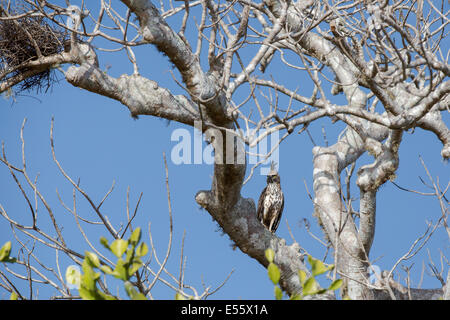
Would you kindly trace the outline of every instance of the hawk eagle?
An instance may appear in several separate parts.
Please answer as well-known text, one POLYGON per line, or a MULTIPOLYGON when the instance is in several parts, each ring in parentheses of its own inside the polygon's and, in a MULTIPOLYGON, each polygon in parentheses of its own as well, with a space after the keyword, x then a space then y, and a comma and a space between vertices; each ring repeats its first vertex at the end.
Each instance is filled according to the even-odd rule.
POLYGON ((260 196, 258 201, 257 216, 260 222, 270 231, 274 233, 278 227, 284 206, 284 197, 283 193, 281 189, 280 180, 278 173, 274 168, 273 164, 269 173, 267 176, 267 186, 263 190, 260 196))

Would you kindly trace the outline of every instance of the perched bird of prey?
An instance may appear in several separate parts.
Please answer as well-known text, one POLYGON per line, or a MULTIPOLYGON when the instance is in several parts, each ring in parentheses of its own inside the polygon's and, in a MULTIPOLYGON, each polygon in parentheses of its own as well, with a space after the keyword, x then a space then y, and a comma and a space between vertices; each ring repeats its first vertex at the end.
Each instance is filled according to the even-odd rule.
POLYGON ((260 222, 270 231, 274 233, 278 227, 284 206, 284 197, 283 193, 281 189, 280 181, 280 177, 272 162, 271 170, 267 176, 267 186, 263 190, 260 196, 258 201, 257 216, 260 222))

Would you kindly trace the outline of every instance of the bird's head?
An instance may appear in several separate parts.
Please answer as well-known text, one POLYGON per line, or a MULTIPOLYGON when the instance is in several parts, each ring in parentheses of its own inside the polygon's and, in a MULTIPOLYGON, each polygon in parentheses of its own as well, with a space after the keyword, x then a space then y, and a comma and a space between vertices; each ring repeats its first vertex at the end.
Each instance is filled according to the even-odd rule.
POLYGON ((268 185, 270 183, 278 183, 279 185, 280 181, 280 175, 279 177, 278 173, 274 173, 276 174, 268 175, 267 177, 267 181, 268 185))
POLYGON ((276 166, 274 162, 271 163, 271 168, 267 176, 267 183, 280 183, 280 177, 277 170, 276 171, 276 166))

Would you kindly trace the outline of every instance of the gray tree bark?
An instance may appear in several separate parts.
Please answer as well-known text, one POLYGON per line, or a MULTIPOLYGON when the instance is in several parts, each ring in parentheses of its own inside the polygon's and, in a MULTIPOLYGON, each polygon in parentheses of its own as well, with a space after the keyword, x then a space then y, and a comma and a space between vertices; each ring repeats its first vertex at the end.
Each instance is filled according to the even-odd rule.
MULTIPOLYGON (((151 44, 167 57, 181 76, 186 95, 175 95, 152 79, 140 75, 135 64, 135 73, 115 78, 100 69, 96 49, 80 41, 71 51, 31 61, 26 65, 33 75, 54 64, 73 63, 65 72, 65 78, 72 85, 118 101, 128 108, 132 116, 149 115, 176 121, 191 126, 197 121, 201 121, 203 132, 211 128, 223 132, 239 129, 239 121, 248 122, 250 117, 244 115, 233 101, 233 94, 244 84, 270 88, 310 107, 307 114, 287 114, 283 117, 277 109, 262 117, 257 125, 267 127, 269 132, 282 131, 289 135, 299 126, 306 126, 314 120, 325 117, 344 122, 347 126, 333 146, 316 146, 312 151, 315 214, 327 240, 335 251, 337 273, 345 280, 344 294, 353 299, 424 299, 449 298, 449 289, 424 289, 406 288, 388 276, 375 285, 369 283, 370 252, 375 233, 377 190, 387 181, 394 178, 399 164, 399 149, 404 131, 419 128, 432 132, 442 144, 441 157, 447 161, 450 157, 450 132, 442 116, 449 108, 450 83, 446 79, 450 73, 448 63, 435 52, 441 39, 439 35, 448 22, 448 15, 430 4, 426 9, 441 16, 442 22, 437 27, 435 21, 426 26, 421 22, 427 20, 422 1, 407 5, 418 21, 415 27, 406 19, 400 5, 374 1, 357 1, 347 5, 331 2, 266 0, 260 4, 242 0, 222 6, 211 0, 199 1, 203 8, 196 51, 186 39, 183 27, 177 33, 166 21, 166 17, 184 10, 187 19, 190 5, 188 1, 179 8, 162 12, 149 0, 121 0, 132 16, 136 17, 136 28, 141 38, 139 45, 151 44), (283 85, 254 75, 259 65, 264 71, 278 52, 291 52, 298 56, 315 88, 310 98, 283 85), (367 152, 374 157, 373 162, 357 169, 357 183, 360 199, 359 220, 343 201, 341 183, 342 172, 367 152), (331 94, 344 93, 346 105, 337 105, 328 99, 318 71, 321 67, 327 68, 335 78, 331 94), (238 55, 241 44, 248 43, 251 32, 260 42, 255 54, 244 63, 238 55), (241 11, 234 11, 237 18, 234 28, 224 20, 225 8, 230 8, 240 5, 241 11), (372 20, 358 22, 347 17, 358 6, 372 20), (199 43, 204 42, 208 38, 208 71, 201 62, 199 43), (211 22, 208 36, 202 33, 206 27, 206 18, 211 22), (232 65, 240 64, 241 72, 231 72, 232 65), (258 21, 261 34, 253 32, 258 21), (218 45, 219 35, 228 41, 218 45), (382 112, 376 111, 375 105, 381 106, 382 112)), ((269 232, 257 219, 254 200, 240 196, 248 164, 224 164, 228 152, 238 153, 236 148, 217 155, 211 189, 198 192, 194 200, 208 212, 240 250, 266 267, 265 249, 271 248, 276 252, 274 261, 281 269, 281 288, 291 295, 301 291, 297 270, 308 272, 298 243, 287 245, 286 241, 269 232)), ((28 74, 1 79, 0 93, 23 80, 28 74)), ((85 36, 100 36, 131 48, 138 43, 110 38, 100 32, 98 23, 94 30, 85 36)), ((222 141, 212 141, 215 150, 227 150, 222 141)), ((261 136, 254 140, 244 139, 247 145, 257 144, 261 136)), ((314 298, 333 299, 332 293, 314 298)))

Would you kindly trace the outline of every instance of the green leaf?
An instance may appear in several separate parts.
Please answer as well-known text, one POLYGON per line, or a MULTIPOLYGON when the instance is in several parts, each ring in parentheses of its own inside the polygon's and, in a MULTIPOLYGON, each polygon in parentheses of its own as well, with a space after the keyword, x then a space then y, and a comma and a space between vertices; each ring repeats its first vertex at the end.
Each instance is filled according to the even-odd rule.
POLYGON ((185 296, 177 292, 175 296, 175 300, 186 300, 185 296))
POLYGON ((145 256, 148 252, 148 247, 145 242, 144 242, 140 244, 136 250, 136 255, 139 257, 145 256))
POLYGON ((303 286, 306 280, 307 276, 306 272, 302 270, 298 270, 298 272, 299 280, 302 286, 303 286))
POLYGON ((271 262, 268 267, 268 275, 270 279, 275 285, 279 282, 280 276, 280 271, 278 267, 273 263, 271 262))
POLYGON ((265 249, 265 255, 267 260, 271 263, 273 262, 275 254, 274 250, 270 248, 269 247, 266 251, 265 249))
POLYGON ((322 274, 334 268, 334 265, 326 266, 321 260, 315 259, 313 257, 309 255, 308 257, 308 261, 311 266, 312 275, 315 276, 321 275, 322 274))
POLYGON ((141 235, 141 228, 139 227, 134 230, 129 239, 130 242, 135 245, 140 241, 141 235))
POLYGON ((133 300, 147 300, 147 298, 143 294, 138 292, 129 281, 126 281, 124 287, 125 285, 125 289, 129 297, 133 300))
POLYGON ((12 245, 11 246, 11 241, 9 241, 5 243, 0 250, 0 262, 7 262, 8 259, 9 261, 9 257, 12 245))
POLYGON ((125 262, 126 264, 130 264, 134 258, 134 248, 129 248, 126 252, 125 262))
POLYGON ((281 289, 277 286, 274 287, 274 292, 276 300, 281 300, 283 295, 283 293, 281 289))
POLYGON ((127 271, 124 261, 121 259, 120 258, 117 262, 116 266, 112 274, 117 278, 125 281, 129 279, 127 271))
POLYGON ((98 300, 102 298, 93 290, 89 290, 82 286, 81 288, 80 286, 79 293, 80 295, 83 300, 98 300))
POLYGON ((109 246, 108 240, 104 237, 103 236, 100 238, 100 242, 106 249, 111 250, 109 246))
POLYGON ((302 295, 300 294, 294 294, 296 295, 292 295, 290 298, 290 300, 302 300, 302 295))
POLYGON ((121 258, 128 246, 128 241, 121 239, 115 239, 110 246, 111 251, 119 258, 121 258))
POLYGON ((143 264, 141 260, 135 259, 129 267, 128 269, 128 273, 130 276, 134 275, 134 273, 140 269, 143 264))
POLYGON ((131 295, 129 294, 133 291, 131 290, 135 290, 133 286, 129 281, 125 281, 124 284, 125 289, 129 297, 131 295))
POLYGON ((92 274, 83 274, 81 278, 80 290, 82 288, 84 288, 89 291, 90 291, 94 290, 96 285, 95 282, 94 277, 93 279, 92 274))
POLYGON ((312 267, 312 272, 313 276, 321 275, 322 274, 328 271, 328 269, 324 264, 323 262, 319 260, 315 260, 315 262, 313 266, 312 267))
POLYGON ((317 290, 318 286, 317 283, 314 277, 311 277, 305 281, 303 288, 303 294, 304 296, 308 295, 312 295, 317 293, 318 289, 317 290))
POLYGON ((10 296, 10 300, 18 300, 18 296, 16 292, 14 291, 13 290, 10 296))
POLYGON ((337 290, 341 287, 343 283, 342 279, 338 279, 336 280, 332 283, 328 289, 329 290, 333 290, 331 291, 337 290))
POLYGON ((99 268, 100 266, 100 262, 98 257, 95 253, 87 251, 85 251, 85 259, 87 259, 87 262, 93 267, 99 268))
POLYGON ((133 300, 148 300, 144 294, 137 292, 137 294, 135 294, 130 298, 133 300))
POLYGON ((100 271, 101 269, 104 273, 109 274, 113 274, 113 271, 109 266, 105 265, 101 265, 100 267, 100 271))
POLYGON ((68 284, 79 286, 80 284, 81 278, 81 274, 78 268, 77 268, 73 266, 69 266, 66 270, 65 277, 68 284))
POLYGON ((103 300, 118 300, 117 298, 111 295, 106 294, 98 290, 96 293, 99 295, 100 295, 100 299, 103 300))
POLYGON ((83 274, 81 277, 81 286, 88 290, 89 291, 94 291, 96 288, 96 282, 99 278, 100 277, 100 273, 95 273, 93 269, 89 263, 85 260, 84 259, 82 266, 83 274))
POLYGON ((326 293, 327 291, 327 289, 319 289, 321 290, 317 290, 315 294, 319 295, 322 294, 326 293))

